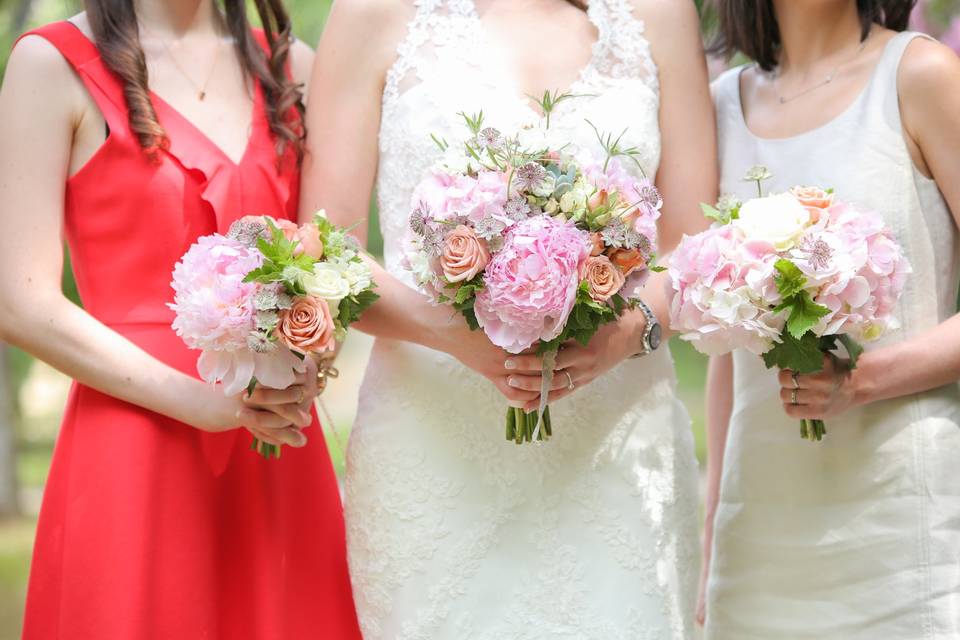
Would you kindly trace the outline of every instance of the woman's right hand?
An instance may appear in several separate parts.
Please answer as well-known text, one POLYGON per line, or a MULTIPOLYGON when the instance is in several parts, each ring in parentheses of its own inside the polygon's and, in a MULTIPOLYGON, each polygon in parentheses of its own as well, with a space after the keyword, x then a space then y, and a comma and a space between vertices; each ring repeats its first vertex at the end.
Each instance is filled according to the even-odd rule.
POLYGON ((537 400, 540 396, 539 391, 529 391, 518 387, 530 385, 518 384, 517 378, 530 377, 516 372, 510 365, 514 357, 502 349, 492 344, 483 331, 470 329, 458 315, 434 328, 436 340, 434 347, 454 357, 466 366, 490 380, 513 407, 520 408, 537 400))
POLYGON ((294 384, 284 390, 257 386, 249 396, 245 391, 232 397, 223 395, 221 386, 210 388, 210 395, 200 399, 210 411, 198 428, 211 432, 221 432, 243 427, 264 443, 280 446, 287 445, 297 448, 304 446, 308 440, 301 430, 312 423, 311 407, 318 394, 316 364, 309 359, 306 371, 297 375, 294 384))

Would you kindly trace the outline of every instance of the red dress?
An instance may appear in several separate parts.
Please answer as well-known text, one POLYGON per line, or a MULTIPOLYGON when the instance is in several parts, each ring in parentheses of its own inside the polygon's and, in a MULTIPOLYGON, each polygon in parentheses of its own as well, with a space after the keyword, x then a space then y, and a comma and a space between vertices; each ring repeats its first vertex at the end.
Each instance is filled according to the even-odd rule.
MULTIPOLYGON (((316 418, 305 449, 286 449, 281 460, 266 461, 248 449, 252 437, 243 429, 212 435, 78 384, 72 388, 54 455, 40 516, 28 594, 23 637, 28 640, 308 640, 360 639, 347 572, 343 521, 337 483, 316 418)), ((96 46, 69 22, 61 22, 30 32, 48 39, 71 64, 107 120, 110 135, 102 147, 66 184, 65 226, 79 290, 86 309, 95 317, 168 365, 196 377, 197 352, 188 350, 171 329, 171 272, 175 263, 199 235, 226 231, 233 221, 248 213, 295 219, 299 179, 291 153, 279 170, 261 88, 256 86, 253 123, 245 155, 238 165, 171 107, 153 95, 154 107, 171 143, 158 162, 148 159, 129 128, 121 84, 100 60, 96 46)))

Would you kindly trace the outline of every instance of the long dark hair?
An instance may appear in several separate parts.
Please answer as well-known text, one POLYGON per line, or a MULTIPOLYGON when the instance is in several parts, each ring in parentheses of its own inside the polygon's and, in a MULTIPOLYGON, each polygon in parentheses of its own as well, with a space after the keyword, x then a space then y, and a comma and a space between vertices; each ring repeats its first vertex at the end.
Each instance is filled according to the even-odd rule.
MULTIPOLYGON (((244 0, 223 0, 224 14, 228 29, 235 42, 237 54, 245 74, 260 83, 264 91, 268 122, 277 144, 277 154, 282 155, 289 146, 295 150, 298 158, 302 156, 304 131, 302 125, 304 107, 301 88, 287 77, 287 66, 292 38, 291 22, 281 0, 254 0, 269 50, 269 54, 258 44, 252 33, 244 0)), ((137 18, 133 0, 83 0, 94 37, 104 64, 121 78, 129 115, 129 125, 146 153, 153 155, 168 145, 167 137, 159 122, 149 95, 146 59, 140 43, 137 18)))
MULTIPOLYGON (((711 47, 711 52, 729 57, 739 51, 756 62, 764 71, 771 71, 778 65, 781 42, 781 38, 772 0, 716 0, 718 19, 718 29, 711 47)), ((861 38, 866 39, 874 22, 897 32, 907 29, 911 12, 916 4, 916 0, 856 0, 861 26, 861 38)))
POLYGON ((567 0, 568 3, 579 9, 583 11, 587 11, 588 7, 584 0, 567 0))

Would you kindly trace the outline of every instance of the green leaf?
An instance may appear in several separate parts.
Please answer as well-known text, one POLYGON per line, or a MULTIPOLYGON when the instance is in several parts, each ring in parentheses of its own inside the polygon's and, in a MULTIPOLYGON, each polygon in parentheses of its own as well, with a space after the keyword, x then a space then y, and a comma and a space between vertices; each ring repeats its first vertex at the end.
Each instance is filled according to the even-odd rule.
POLYGON ((799 340, 786 331, 780 335, 781 342, 774 345, 772 349, 763 355, 764 364, 769 368, 787 369, 802 374, 816 373, 822 370, 824 354, 820 347, 819 338, 811 333, 807 333, 799 340))
POLYGON ((723 225, 729 224, 731 220, 730 214, 726 214, 715 207, 704 203, 700 203, 701 211, 706 218, 711 219, 723 225))
POLYGON ((342 327, 346 328, 358 319, 380 296, 370 289, 368 289, 356 295, 349 296, 340 301, 338 320, 342 327))
POLYGON ((778 290, 784 300, 785 301, 802 291, 807 282, 806 278, 797 266, 789 260, 781 258, 774 265, 777 272, 775 276, 775 282, 778 290))
POLYGON ((807 292, 805 291, 795 296, 790 315, 787 321, 787 328, 790 334, 795 338, 800 339, 817 324, 819 320, 830 312, 828 308, 815 303, 807 292))
POLYGON ((861 356, 864 350, 863 346, 847 334, 840 334, 837 338, 839 341, 845 348, 848 354, 850 368, 852 369, 856 368, 859 357, 861 356))

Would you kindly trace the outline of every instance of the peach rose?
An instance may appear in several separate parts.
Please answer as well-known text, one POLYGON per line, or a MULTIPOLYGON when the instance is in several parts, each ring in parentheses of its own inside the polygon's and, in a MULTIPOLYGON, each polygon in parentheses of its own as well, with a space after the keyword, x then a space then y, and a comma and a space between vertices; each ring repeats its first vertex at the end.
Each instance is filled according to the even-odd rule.
POLYGON ((281 342, 292 349, 305 353, 331 351, 335 349, 334 322, 326 300, 312 296, 295 297, 292 307, 280 311, 276 331, 281 342))
POLYGON ((638 249, 611 249, 607 254, 611 262, 626 276, 645 266, 646 260, 642 252, 638 249))
POLYGON ((622 288, 626 279, 621 271, 614 266, 610 259, 602 255, 588 258, 582 266, 580 275, 581 280, 585 280, 589 283, 591 297, 598 302, 606 302, 622 288))
POLYGON ((469 281, 482 271, 490 261, 491 255, 486 241, 477 237, 473 230, 464 225, 459 225, 446 237, 444 249, 440 257, 440 265, 447 280, 452 283, 469 281))
POLYGON ((834 199, 834 195, 816 187, 800 186, 796 186, 790 189, 790 194, 794 196, 810 213, 812 223, 816 224, 819 220, 822 211, 832 206, 834 199))
POLYGON ((323 256, 324 247, 319 234, 319 229, 315 223, 306 223, 298 228, 295 238, 299 243, 294 252, 296 255, 305 254, 317 260, 321 259, 323 256))
POLYGON ((288 241, 292 241, 297 239, 299 229, 297 225, 289 220, 282 219, 274 220, 275 225, 281 230, 288 241))
POLYGON ((602 254, 605 249, 605 244, 600 233, 596 232, 590 232, 591 256, 596 256, 602 254))

